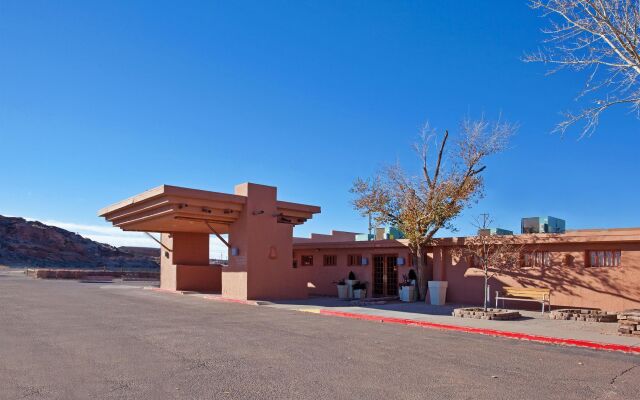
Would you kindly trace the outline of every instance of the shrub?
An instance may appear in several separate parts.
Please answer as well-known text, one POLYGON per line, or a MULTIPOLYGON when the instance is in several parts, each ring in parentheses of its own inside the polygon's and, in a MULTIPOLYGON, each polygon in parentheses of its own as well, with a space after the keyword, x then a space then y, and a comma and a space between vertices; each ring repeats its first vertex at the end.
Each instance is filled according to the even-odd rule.
POLYGON ((357 283, 352 286, 353 288, 353 290, 366 290, 366 283, 357 283))
POLYGON ((417 280, 417 275, 414 269, 410 269, 408 275, 408 279, 411 280, 417 280))

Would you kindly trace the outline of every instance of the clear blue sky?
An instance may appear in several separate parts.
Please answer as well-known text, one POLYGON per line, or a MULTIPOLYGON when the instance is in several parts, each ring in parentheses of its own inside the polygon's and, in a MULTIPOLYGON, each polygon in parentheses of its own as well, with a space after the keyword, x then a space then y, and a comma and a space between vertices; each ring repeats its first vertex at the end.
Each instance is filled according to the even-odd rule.
POLYGON ((638 163, 640 121, 623 109, 606 114, 595 136, 579 141, 577 131, 563 137, 550 133, 562 110, 578 107, 573 100, 585 77, 568 72, 545 78, 545 66, 521 63, 523 52, 539 47, 544 21, 522 1, 477 2, 365 1, 264 1, 140 2, 3 1, 0 9, 0 214, 95 226, 107 226, 95 215, 98 208, 163 183, 227 192, 244 180, 278 186, 281 199, 323 206, 321 214, 295 232, 300 235, 334 229, 364 231, 367 223, 351 208, 349 188, 355 176, 369 176, 384 163, 399 160, 409 169, 418 166, 410 146, 423 122, 455 131, 461 116, 502 115, 522 126, 508 151, 491 159, 486 170, 486 198, 456 221, 461 234, 471 232, 471 216, 488 211, 502 227, 518 230, 520 217, 549 214, 567 219, 569 228, 640 226, 638 163))

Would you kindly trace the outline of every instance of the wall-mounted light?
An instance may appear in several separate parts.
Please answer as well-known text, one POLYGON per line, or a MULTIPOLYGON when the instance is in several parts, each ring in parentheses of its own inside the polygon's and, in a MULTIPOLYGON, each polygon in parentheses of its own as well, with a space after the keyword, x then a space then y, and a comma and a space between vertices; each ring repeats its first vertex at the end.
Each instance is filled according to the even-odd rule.
POLYGON ((361 265, 364 266, 368 265, 368 258, 364 257, 362 257, 361 261, 361 265))
POLYGON ((240 252, 239 248, 235 247, 232 247, 230 250, 231 255, 233 256, 237 256, 241 253, 240 252))
POLYGON ((272 259, 277 259, 277 250, 275 246, 271 246, 269 252, 269 258, 272 259))
POLYGON ((405 265, 405 258, 403 257, 397 257, 397 258, 396 262, 398 266, 402 266, 405 265))

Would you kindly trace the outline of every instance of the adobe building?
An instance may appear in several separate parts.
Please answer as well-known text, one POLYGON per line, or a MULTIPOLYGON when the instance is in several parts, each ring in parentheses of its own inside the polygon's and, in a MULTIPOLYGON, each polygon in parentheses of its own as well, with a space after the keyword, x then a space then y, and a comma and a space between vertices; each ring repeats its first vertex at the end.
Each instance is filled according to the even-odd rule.
POLYGON ((308 294, 306 269, 292 269, 293 239, 293 227, 304 222, 320 211, 319 207, 277 200, 277 188, 251 183, 236 185, 234 194, 228 194, 163 185, 122 201, 99 211, 99 215, 123 230, 161 233, 161 288, 168 290, 186 290, 216 292, 233 299, 273 299, 306 298, 308 294), (212 233, 217 236, 229 247, 229 265, 225 267, 218 265, 209 265, 209 237, 212 233), (221 237, 224 233, 228 235, 228 241, 221 237))
MULTIPOLYGON (((397 296, 399 283, 412 268, 412 258, 406 240, 398 238, 398 233, 389 229, 377 231, 374 235, 335 231, 328 235, 312 234, 310 238, 293 238, 293 227, 303 223, 321 211, 319 207, 280 201, 275 187, 247 183, 236 186, 234 195, 169 186, 160 186, 103 209, 98 213, 124 231, 161 232, 161 288, 169 290, 191 290, 221 293, 223 297, 235 299, 302 299, 310 295, 337 296, 336 282, 347 277, 351 270, 361 282, 367 282, 368 296, 397 296), (228 233, 229 266, 209 265, 209 237, 212 233, 218 236, 228 233)), ((640 307, 640 228, 564 231, 564 221, 552 217, 538 218, 523 218, 520 239, 524 247, 521 267, 491 278, 491 297, 504 286, 550 288, 552 306, 596 308, 613 311, 640 307)), ((464 244, 465 238, 439 238, 426 247, 426 274, 430 280, 448 282, 447 303, 481 304, 483 299, 483 281, 481 271, 473 267, 466 259, 455 257, 455 248, 464 244)), ((508 230, 494 229, 491 234, 512 234, 508 230)))
MULTIPOLYGON (((490 281, 492 300, 496 291, 506 287, 551 288, 551 303, 554 308, 575 307, 600 309, 610 311, 640 308, 640 228, 615 229, 574 230, 563 233, 537 233, 518 235, 523 247, 521 265, 494 277, 490 281)), ((310 295, 336 295, 335 282, 347 276, 350 271, 354 272, 357 279, 368 283, 368 292, 374 296, 397 295, 398 283, 412 269, 410 253, 405 239, 362 241, 342 241, 314 235, 307 239, 294 239, 294 260, 300 268, 309 269, 310 295)), ((445 300, 450 303, 480 305, 483 301, 483 278, 481 270, 473 267, 465 257, 455 257, 454 248, 464 244, 465 237, 437 239, 425 249, 427 260, 426 273, 432 280, 449 282, 445 300)), ((337 233, 341 238, 345 238, 344 233, 337 233)))

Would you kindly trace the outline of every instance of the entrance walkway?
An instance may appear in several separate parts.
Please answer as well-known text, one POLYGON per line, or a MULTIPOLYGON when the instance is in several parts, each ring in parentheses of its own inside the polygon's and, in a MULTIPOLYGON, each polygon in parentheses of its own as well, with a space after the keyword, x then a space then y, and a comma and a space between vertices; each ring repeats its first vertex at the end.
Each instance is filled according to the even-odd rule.
POLYGON ((318 313, 328 315, 341 316, 383 322, 404 323, 408 325, 415 324, 437 329, 439 325, 450 327, 473 328, 469 330, 476 333, 493 334, 485 330, 501 332, 509 335, 495 335, 519 338, 518 334, 522 335, 593 342, 609 345, 632 346, 634 352, 640 353, 640 337, 618 336, 616 323, 600 323, 576 321, 554 320, 549 319, 547 312, 543 317, 538 311, 520 311, 523 317, 517 320, 509 321, 484 320, 460 318, 451 316, 453 309, 464 306, 450 304, 439 306, 416 302, 412 303, 392 302, 362 306, 352 306, 349 301, 338 300, 337 298, 312 298, 307 300, 270 302, 261 304, 271 307, 318 313))

